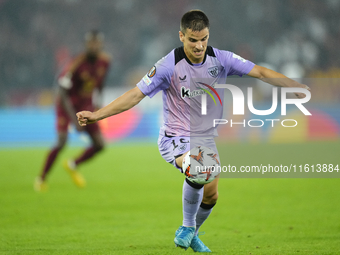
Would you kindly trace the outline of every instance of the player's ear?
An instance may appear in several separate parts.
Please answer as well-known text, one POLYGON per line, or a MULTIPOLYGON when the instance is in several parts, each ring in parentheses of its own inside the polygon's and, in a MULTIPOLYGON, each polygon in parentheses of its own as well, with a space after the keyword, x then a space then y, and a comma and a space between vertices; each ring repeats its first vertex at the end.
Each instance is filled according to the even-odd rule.
POLYGON ((181 30, 180 32, 179 30, 179 37, 180 41, 184 43, 184 35, 181 30))

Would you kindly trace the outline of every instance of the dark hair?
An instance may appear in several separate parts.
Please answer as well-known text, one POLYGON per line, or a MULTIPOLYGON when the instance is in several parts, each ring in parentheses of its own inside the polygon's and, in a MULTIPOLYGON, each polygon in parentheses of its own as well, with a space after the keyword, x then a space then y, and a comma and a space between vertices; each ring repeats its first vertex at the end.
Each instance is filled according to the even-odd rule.
POLYGON ((93 40, 94 39, 102 41, 104 40, 104 34, 98 30, 94 29, 89 31, 85 34, 85 41, 93 40))
POLYGON ((192 29, 192 31, 200 31, 204 29, 204 28, 208 28, 209 30, 209 20, 208 18, 203 11, 199 10, 191 10, 183 15, 180 25, 180 29, 183 34, 186 32, 186 29, 192 29))

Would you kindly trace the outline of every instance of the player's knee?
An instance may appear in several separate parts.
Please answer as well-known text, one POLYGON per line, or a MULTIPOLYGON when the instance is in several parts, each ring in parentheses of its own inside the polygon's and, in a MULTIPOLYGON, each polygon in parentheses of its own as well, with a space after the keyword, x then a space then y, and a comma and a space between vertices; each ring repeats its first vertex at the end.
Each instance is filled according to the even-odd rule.
POLYGON ((56 148, 60 151, 61 150, 65 147, 65 145, 57 144, 56 148))
POLYGON ((64 148, 66 144, 67 140, 68 139, 64 137, 60 137, 58 140, 56 147, 60 150, 64 148))
POLYGON ((94 145, 95 149, 97 152, 102 151, 105 147, 105 146, 104 142, 100 142, 98 143, 97 143, 94 145))
POLYGON ((183 164, 183 160, 186 155, 188 152, 185 153, 179 157, 178 157, 175 159, 177 166, 181 168, 183 164))
POLYGON ((101 151, 105 148, 104 144, 101 144, 96 147, 96 148, 98 152, 101 151))
POLYGON ((212 193, 206 194, 205 193, 202 201, 204 202, 202 203, 211 204, 215 204, 217 202, 218 198, 218 193, 217 191, 212 193))

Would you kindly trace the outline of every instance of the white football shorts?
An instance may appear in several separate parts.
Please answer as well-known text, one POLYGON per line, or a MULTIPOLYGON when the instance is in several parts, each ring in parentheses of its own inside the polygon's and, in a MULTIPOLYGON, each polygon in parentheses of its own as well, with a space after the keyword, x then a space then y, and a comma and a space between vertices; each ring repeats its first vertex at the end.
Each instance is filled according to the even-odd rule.
POLYGON ((182 168, 177 165, 175 159, 179 157, 187 152, 192 148, 199 146, 205 146, 210 148, 218 154, 218 151, 213 137, 176 137, 161 135, 159 135, 158 141, 158 145, 159 151, 164 160, 169 163, 173 165, 183 173, 182 168))

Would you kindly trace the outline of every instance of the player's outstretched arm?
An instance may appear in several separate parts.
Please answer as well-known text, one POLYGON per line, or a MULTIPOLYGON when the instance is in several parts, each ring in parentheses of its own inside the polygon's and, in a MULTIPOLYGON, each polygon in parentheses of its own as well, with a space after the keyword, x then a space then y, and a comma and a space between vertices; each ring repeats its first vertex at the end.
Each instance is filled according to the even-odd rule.
MULTIPOLYGON (((255 65, 252 70, 248 73, 249 76, 260 79, 263 81, 275 86, 282 87, 295 87, 302 88, 306 89, 310 91, 310 88, 306 85, 300 83, 289 78, 282 74, 261 66, 255 65)), ((299 98, 304 98, 306 95, 302 93, 295 93, 295 95, 299 98)))
POLYGON ((87 124, 91 124, 103 119, 120 113, 130 109, 139 103, 145 96, 138 87, 135 87, 113 101, 111 103, 95 112, 85 111, 78 112, 76 115, 80 126, 86 126, 87 124))

